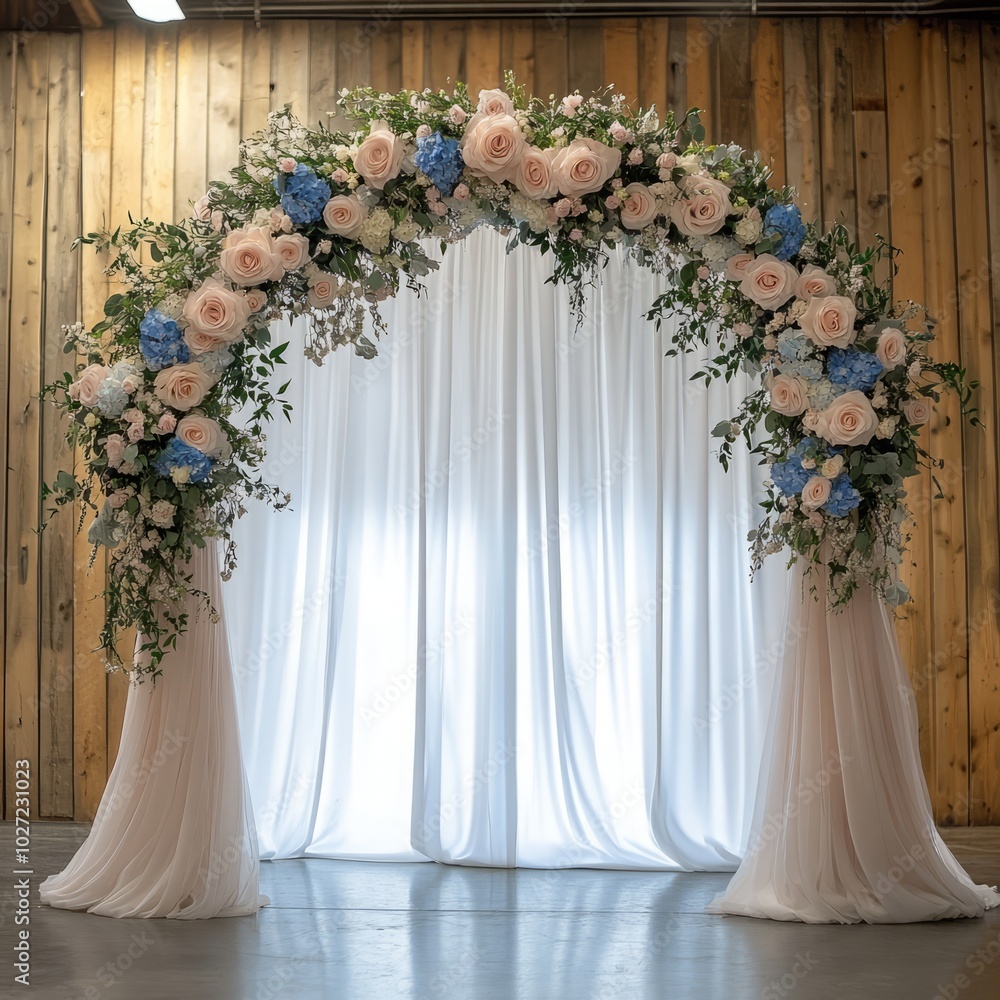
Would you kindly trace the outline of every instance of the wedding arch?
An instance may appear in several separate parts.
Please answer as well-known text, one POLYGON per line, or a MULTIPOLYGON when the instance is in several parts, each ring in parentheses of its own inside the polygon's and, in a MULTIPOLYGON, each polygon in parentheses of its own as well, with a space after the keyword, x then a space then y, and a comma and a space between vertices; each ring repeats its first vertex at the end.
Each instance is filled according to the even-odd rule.
MULTIPOLYGON (((190 571, 194 557, 218 538, 225 544, 223 577, 236 565, 230 530, 250 497, 283 507, 290 497, 259 477, 266 423, 290 408, 275 373, 289 344, 271 344, 272 320, 305 315, 310 325, 304 351, 317 363, 340 345, 372 358, 377 347, 363 332, 366 313, 382 333, 379 303, 436 268, 419 241, 437 239, 443 249, 484 225, 554 258, 553 281, 567 285, 577 315, 611 248, 622 247, 636 264, 672 276, 670 287, 649 305, 648 318, 681 317, 668 354, 714 347, 696 379, 731 378, 740 368, 760 379, 734 415, 713 430, 724 466, 739 439, 771 465, 762 523, 751 535, 753 565, 786 548, 805 581, 799 613, 817 643, 840 629, 849 637, 838 645, 851 676, 873 670, 871 657, 885 661, 880 690, 895 699, 882 723, 900 769, 884 777, 905 785, 911 826, 898 822, 900 842, 933 823, 922 785, 914 725, 898 687, 901 666, 883 601, 900 605, 908 597, 895 572, 905 543, 905 479, 934 461, 917 438, 941 391, 955 391, 969 419, 972 385, 958 364, 931 358, 932 322, 915 303, 892 304, 889 282, 877 282, 875 264, 896 254, 885 241, 857 248, 842 225, 823 232, 803 222, 790 188, 772 189, 766 163, 735 145, 708 145, 696 108, 682 118, 634 109, 611 88, 592 98, 533 99, 509 75, 503 90, 385 94, 362 87, 342 94, 338 105, 359 127, 350 133, 305 128, 286 109, 271 116, 266 130, 242 143, 241 163, 198 202, 193 219, 178 225, 152 220, 79 240, 111 255, 107 271, 124 289, 108 298, 100 323, 67 327, 66 351, 87 360, 44 392, 70 416, 69 439, 85 456, 80 475, 64 471, 46 491, 47 500, 96 512, 88 538, 111 551, 101 643, 109 666, 169 681, 170 657, 200 608, 211 607, 211 588, 190 571), (118 641, 130 627, 139 633, 134 657, 122 656, 118 641)), ((927 878, 941 889, 931 911, 921 888, 895 907, 859 888, 854 906, 828 913, 810 903, 760 906, 729 901, 727 911, 810 919, 914 919, 979 911, 994 903, 967 879, 942 844, 941 862, 927 878)), ((762 786, 744 883, 779 866, 775 839, 761 833, 766 810, 789 795, 786 782, 762 786)), ((804 762, 800 744, 774 739, 771 753, 804 762)), ((878 803, 878 786, 863 793, 878 803)), ((807 643, 790 657, 808 657, 807 643)))

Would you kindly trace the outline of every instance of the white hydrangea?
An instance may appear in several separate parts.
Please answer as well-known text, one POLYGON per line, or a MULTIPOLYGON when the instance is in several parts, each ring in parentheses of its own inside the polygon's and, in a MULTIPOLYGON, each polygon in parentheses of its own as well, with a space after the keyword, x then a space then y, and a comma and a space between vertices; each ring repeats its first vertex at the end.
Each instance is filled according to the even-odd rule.
POLYGON ((518 222, 526 222, 531 230, 535 232, 544 232, 548 227, 546 216, 546 203, 529 198, 516 190, 510 194, 510 213, 518 222))
POLYGON ((750 245, 755 243, 759 240, 762 230, 762 220, 744 216, 735 225, 734 230, 737 241, 744 246, 750 245))
POLYGON ((373 252, 379 252, 385 249, 389 242, 393 225, 391 215, 383 208, 375 208, 368 216, 360 232, 359 239, 363 246, 373 252))
POLYGON ((392 235, 399 241, 403 243, 411 242, 421 231, 421 225, 411 218, 397 224, 392 231, 392 235))

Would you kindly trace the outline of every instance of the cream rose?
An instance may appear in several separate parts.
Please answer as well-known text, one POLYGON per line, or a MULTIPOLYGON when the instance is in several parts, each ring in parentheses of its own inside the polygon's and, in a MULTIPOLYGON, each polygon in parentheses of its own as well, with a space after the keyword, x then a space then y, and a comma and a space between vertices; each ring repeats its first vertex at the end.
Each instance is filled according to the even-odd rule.
POLYGON ((176 435, 182 442, 197 449, 209 457, 227 460, 233 454, 229 441, 221 426, 213 419, 200 415, 188 415, 179 420, 176 426, 176 435))
POLYGON ((85 406, 92 407, 97 404, 99 388, 108 373, 108 367, 98 364, 91 364, 81 372, 79 378, 69 386, 68 392, 71 399, 77 400, 85 406))
POLYGON ((159 372, 155 378, 154 387, 155 392, 160 401, 176 410, 186 411, 200 404, 215 382, 214 378, 197 362, 171 366, 159 372))
POLYGON ((633 182, 624 187, 619 194, 623 193, 628 196, 624 201, 620 212, 621 223, 623 227, 635 230, 642 229, 651 223, 657 215, 658 207, 658 201, 646 185, 637 182, 633 182))
POLYGON ((825 440, 834 445, 854 446, 867 444, 874 435, 879 423, 879 419, 865 394, 857 390, 852 390, 836 398, 823 410, 816 415, 814 428, 825 440))
POLYGON ((336 297, 338 289, 337 280, 331 277, 319 276, 310 285, 307 295, 308 302, 315 307, 320 308, 330 305, 336 297))
POLYGON ((498 89, 480 90, 477 112, 491 116, 504 115, 513 116, 515 111, 513 103, 506 93, 498 89))
POLYGON ((825 460, 821 468, 822 475, 828 478, 832 479, 839 475, 845 464, 843 456, 838 454, 830 457, 825 460))
POLYGON ((183 308, 183 316, 188 325, 184 340, 196 351, 215 350, 225 344, 233 343, 240 339, 251 311, 245 295, 239 294, 213 278, 207 278, 199 288, 188 295, 183 308))
POLYGON ((741 283, 739 287, 740 292, 764 309, 776 310, 791 298, 798 273, 794 267, 770 254, 762 254, 745 266, 741 283))
POLYGON ((575 198, 598 191, 610 180, 621 164, 621 151, 590 138, 576 138, 568 145, 559 149, 554 160, 554 168, 557 174, 559 191, 565 196, 575 198))
POLYGON ((337 195, 329 200, 323 210, 323 219, 328 232, 351 239, 356 239, 360 233, 368 213, 366 209, 354 193, 347 195, 337 195))
POLYGON ((683 195, 671 205, 670 218, 683 234, 689 236, 709 236, 721 230, 727 218, 733 211, 729 188, 717 178, 690 176, 684 178, 680 185, 683 195))
POLYGON ((278 236, 274 242, 276 252, 280 258, 285 271, 297 270, 303 267, 310 260, 309 243, 307 238, 299 234, 284 234, 278 236))
POLYGON ((898 328, 888 327, 882 331, 878 339, 875 353, 886 370, 891 370, 905 361, 906 351, 906 342, 903 334, 898 328))
POLYGON ((833 295, 831 296, 816 296, 809 300, 806 310, 798 319, 799 326, 813 342, 822 347, 847 347, 855 340, 854 322, 858 312, 852 300, 844 296, 833 295))
POLYGON ((262 290, 255 288, 251 288, 246 292, 245 299, 251 312, 256 312, 263 308, 267 303, 267 296, 262 290))
POLYGON ((269 229, 254 227, 248 230, 238 229, 227 234, 220 257, 220 266, 235 284, 246 287, 280 279, 285 271, 269 229))
POLYGON ((726 277, 733 281, 742 281, 747 267, 756 259, 752 253, 741 253, 731 256, 726 262, 726 277))
POLYGON ((815 510, 821 507, 829 498, 831 487, 831 480, 822 476, 813 476, 806 483, 801 492, 801 506, 807 510, 815 510))
POLYGON ((557 179, 553 166, 556 149, 540 149, 528 146, 524 150, 513 178, 515 186, 527 197, 538 200, 547 200, 556 196, 558 190, 557 179))
POLYGON ((463 158, 467 166, 478 176, 485 176, 496 183, 501 183, 515 176, 526 146, 524 137, 515 119, 509 114, 489 115, 480 111, 469 122, 461 142, 463 158))
POLYGON ((807 386, 804 380, 798 377, 784 374, 777 374, 770 381, 769 387, 771 409, 780 414, 787 416, 797 416, 803 413, 807 407, 807 386))
POLYGON ((920 425, 924 424, 929 420, 931 412, 930 404, 926 398, 911 398, 902 404, 903 413, 907 421, 912 425, 920 425))
POLYGON ((372 123, 370 133, 363 141, 354 157, 354 170, 362 176, 369 187, 382 190, 387 182, 393 179, 399 174, 405 153, 403 144, 384 121, 379 120, 372 123))
POLYGON ((794 293, 799 299, 808 300, 817 296, 828 296, 836 293, 836 282, 824 269, 812 264, 807 264, 797 278, 794 288, 794 293))

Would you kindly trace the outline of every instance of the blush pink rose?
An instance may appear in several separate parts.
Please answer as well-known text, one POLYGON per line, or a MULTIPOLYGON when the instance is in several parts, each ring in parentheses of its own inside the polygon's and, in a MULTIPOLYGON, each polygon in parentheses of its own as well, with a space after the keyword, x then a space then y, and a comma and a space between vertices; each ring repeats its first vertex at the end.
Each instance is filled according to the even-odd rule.
POLYGON ((116 469, 119 468, 123 460, 125 448, 126 447, 124 438, 119 434, 112 434, 108 436, 106 443, 106 454, 109 467, 116 469))
POLYGON ((830 479, 820 476, 813 476, 806 483, 801 492, 801 504, 804 510, 818 510, 829 498, 831 486, 830 479))
POLYGON ((156 432, 161 434, 172 433, 176 426, 177 420, 173 413, 165 412, 159 418, 156 427, 156 432))
POLYGON ((558 189, 556 176, 553 166, 556 150, 552 149, 538 149, 534 147, 525 147, 512 181, 520 192, 530 198, 541 200, 552 199, 557 193, 558 189))
POLYGON ((166 368, 157 374, 154 384, 154 390, 160 401, 176 410, 185 411, 201 404, 216 380, 198 363, 187 363, 166 368))
POLYGON ((314 307, 321 308, 328 306, 333 302, 337 295, 338 289, 338 283, 333 277, 319 276, 311 282, 307 295, 308 302, 314 307))
POLYGON ((683 179, 680 185, 682 195, 671 206, 670 217, 682 234, 689 236, 709 236, 719 231, 733 210, 729 188, 720 180, 710 177, 689 176, 683 179))
POLYGON ((808 300, 817 296, 828 296, 836 293, 836 282, 824 269, 812 264, 807 264, 797 278, 794 289, 794 293, 799 299, 808 300))
POLYGON ((337 195, 329 200, 323 210, 323 219, 326 227, 329 232, 351 239, 356 239, 360 232, 367 216, 367 210, 354 193, 346 195, 337 195))
POLYGON ((176 435, 182 442, 195 448, 211 458, 220 458, 227 461, 233 451, 227 437, 221 426, 213 419, 200 415, 186 415, 177 422, 176 435))
POLYGON ((613 176, 621 165, 621 151, 590 138, 576 138, 567 146, 559 149, 554 160, 559 190, 566 196, 576 198, 599 191, 613 176))
POLYGON ((514 177, 527 145, 519 126, 511 115, 503 113, 491 115, 480 111, 469 122, 460 144, 465 164, 478 176, 484 176, 498 184, 514 177))
POLYGON ((300 234, 284 234, 277 237, 274 241, 275 250, 281 261, 284 271, 298 270, 306 265, 310 259, 308 239, 300 234))
POLYGON ((856 305, 846 296, 833 295, 831 296, 816 296, 810 299, 806 310, 798 319, 799 326, 813 342, 822 347, 847 347, 853 342, 856 336, 854 325, 857 314, 856 305))
POLYGON ((212 214, 211 204, 208 192, 199 198, 194 204, 193 210, 194 212, 194 218, 200 221, 210 221, 212 214))
POLYGON ((405 154, 404 146, 385 121, 378 120, 372 123, 370 133, 363 141, 354 157, 354 169, 362 176, 369 187, 382 191, 387 182, 398 176, 405 154))
POLYGON ((188 325, 185 334, 185 342, 196 351, 216 350, 225 344, 234 343, 241 337, 250 313, 250 306, 245 296, 229 288, 214 278, 208 278, 198 289, 189 293, 183 308, 183 315, 188 325))
POLYGON ((902 407, 905 418, 912 425, 920 425, 924 424, 929 420, 931 412, 930 404, 926 398, 911 398, 903 403, 902 407))
POLYGON ((875 353, 886 370, 891 370, 905 361, 906 353, 906 342, 902 331, 894 327, 886 327, 879 336, 875 353))
POLYGON ((634 181, 623 188, 622 192, 629 196, 623 202, 620 214, 622 226, 629 229, 637 230, 644 228, 654 221, 658 211, 658 201, 646 185, 634 181))
POLYGON ((91 364, 81 372, 77 380, 68 387, 69 398, 77 400, 85 406, 92 407, 97 404, 99 387, 109 371, 106 366, 98 364, 91 364))
POLYGON ((863 445, 869 443, 879 425, 879 419, 866 395, 858 390, 852 390, 836 398, 810 422, 812 426, 806 429, 815 431, 831 444, 848 446, 863 445))
POLYGON ((144 426, 139 423, 133 423, 128 427, 127 434, 129 441, 133 443, 136 443, 142 440, 144 436, 144 426))
POLYGON ((256 288, 252 288, 247 290, 245 297, 248 306, 251 312, 257 312, 267 304, 267 295, 260 289, 256 288))
POLYGON ((247 230, 237 229, 227 235, 220 256, 220 265, 227 275, 235 284, 246 287, 280 279, 284 272, 281 258, 276 251, 275 242, 267 228, 254 227, 247 230))
POLYGON ((506 115, 514 116, 514 105, 508 95, 499 89, 480 90, 477 112, 490 116, 506 115))
POLYGON ((460 105, 454 104, 449 110, 449 120, 454 124, 460 124, 466 121, 467 117, 468 117, 466 112, 460 105))
POLYGON ((784 374, 777 374, 770 381, 769 387, 771 409, 780 414, 787 416, 797 416, 803 413, 807 407, 806 383, 801 378, 784 374))
POLYGON ((726 277, 733 281, 742 281, 747 267, 755 260, 753 253, 738 253, 727 259, 726 266, 726 277))
POLYGON ((753 302, 765 309, 776 310, 791 298, 798 273, 794 267, 770 254, 762 254, 749 263, 745 265, 739 291, 753 302))

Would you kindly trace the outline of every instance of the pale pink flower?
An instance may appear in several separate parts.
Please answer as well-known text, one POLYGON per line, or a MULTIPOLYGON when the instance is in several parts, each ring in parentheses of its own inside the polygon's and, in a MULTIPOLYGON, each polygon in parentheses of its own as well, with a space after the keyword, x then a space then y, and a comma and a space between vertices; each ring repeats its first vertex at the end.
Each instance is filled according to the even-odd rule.
POLYGON ((297 161, 292 157, 284 157, 279 162, 279 168, 282 172, 290 174, 294 171, 297 165, 297 161))

